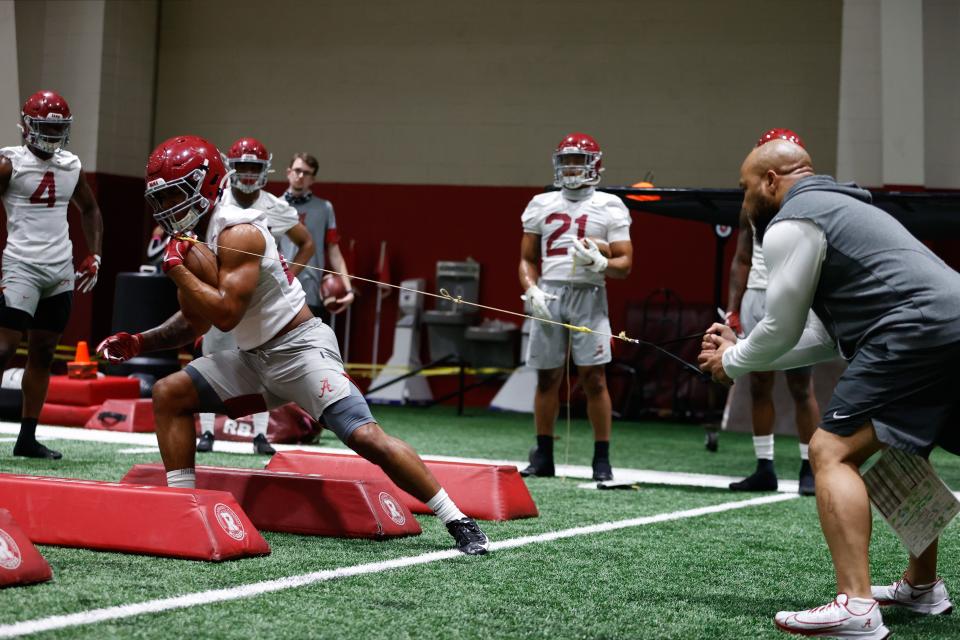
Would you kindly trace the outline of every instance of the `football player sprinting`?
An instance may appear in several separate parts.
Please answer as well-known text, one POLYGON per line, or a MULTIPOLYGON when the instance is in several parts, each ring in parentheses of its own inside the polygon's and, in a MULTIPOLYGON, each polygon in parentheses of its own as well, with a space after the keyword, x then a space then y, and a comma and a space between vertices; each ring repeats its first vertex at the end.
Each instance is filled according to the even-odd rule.
MULTIPOLYGON (((233 333, 239 348, 216 352, 192 361, 186 368, 159 381, 152 390, 158 440, 170 487, 195 487, 194 412, 210 411, 238 417, 294 401, 335 433, 348 447, 382 468, 396 485, 426 503, 445 523, 459 550, 470 555, 487 553, 488 539, 475 523, 457 508, 410 445, 385 433, 375 421, 364 398, 345 374, 334 332, 310 313, 301 284, 286 270, 262 212, 256 209, 243 209, 220 202, 228 173, 217 148, 196 136, 180 136, 165 141, 153 151, 148 161, 146 198, 154 210, 154 217, 174 239, 168 244, 162 268, 176 284, 186 306, 208 324, 233 333), (204 283, 182 264, 193 243, 180 237, 191 230, 204 235, 218 256, 219 276, 217 288, 204 283)), ((160 326, 138 334, 118 333, 102 341, 97 350, 111 362, 121 362, 146 351, 164 350, 192 343, 198 332, 180 311, 160 326)))
MULTIPOLYGON (((520 283, 531 311, 537 317, 591 328, 608 336, 573 331, 571 355, 587 398, 587 410, 594 434, 593 478, 599 482, 613 479, 609 451, 611 432, 611 403, 606 384, 605 365, 611 361, 610 327, 605 286, 605 277, 626 278, 632 267, 632 245, 629 233, 630 213, 618 197, 594 190, 600 180, 602 152, 596 141, 588 134, 574 133, 563 138, 553 154, 554 184, 561 189, 534 196, 522 215, 523 233, 519 271, 520 283), (610 258, 605 257, 595 239, 609 244, 610 258)), ((569 330, 556 325, 534 322, 530 334, 525 364, 539 371, 534 406, 537 446, 530 452, 530 465, 521 471, 524 476, 554 477, 553 436, 559 405, 559 390, 567 357, 569 330)))
MULTIPOLYGON (((223 203, 245 209, 255 209, 265 213, 267 225, 278 245, 283 237, 288 237, 297 251, 293 258, 294 264, 288 265, 289 271, 295 276, 310 258, 315 250, 313 239, 304 225, 300 223, 297 210, 282 199, 264 191, 271 165, 272 156, 261 142, 251 137, 244 137, 235 141, 227 152, 227 163, 232 172, 230 178, 230 188, 224 192, 223 203)), ((267 439, 269 412, 257 412, 252 417, 254 435, 253 448, 255 453, 272 455, 276 452, 267 439)), ((238 348, 233 334, 222 332, 213 325, 202 340, 202 354, 208 355, 217 351, 238 348)), ((203 411, 200 415, 201 436, 197 444, 197 452, 212 452, 214 441, 215 414, 203 411)))
POLYGON ((14 456, 59 459, 61 454, 37 442, 35 434, 38 418, 46 397, 55 349, 69 319, 74 285, 80 293, 89 293, 95 286, 101 261, 102 221, 101 213, 83 172, 79 158, 66 149, 73 118, 66 99, 51 91, 40 91, 30 96, 23 105, 20 122, 23 146, 0 148, 0 194, 6 211, 7 241, 3 254, 0 306, 0 365, 7 367, 23 337, 27 337, 28 353, 22 384, 23 399, 21 428, 14 449, 14 456), (92 252, 75 272, 67 216, 68 205, 71 201, 78 207, 87 248, 92 252))

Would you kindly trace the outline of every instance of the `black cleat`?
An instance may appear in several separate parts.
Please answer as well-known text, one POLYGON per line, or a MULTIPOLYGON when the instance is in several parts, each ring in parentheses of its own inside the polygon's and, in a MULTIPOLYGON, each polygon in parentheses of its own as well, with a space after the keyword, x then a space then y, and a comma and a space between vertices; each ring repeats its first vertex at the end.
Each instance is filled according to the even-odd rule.
POLYGON ((592 468, 593 472, 592 479, 598 482, 608 482, 613 480, 613 475, 612 468, 608 459, 595 459, 592 462, 592 468))
POLYGON ((274 455, 276 451, 262 433, 255 436, 253 443, 254 454, 274 455))
POLYGON ((728 488, 732 491, 755 492, 768 491, 776 491, 778 487, 778 481, 774 469, 772 461, 766 460, 758 460, 757 470, 754 473, 743 480, 731 483, 728 488))
POLYGON ((27 442, 21 442, 18 440, 14 447, 13 456, 43 459, 58 460, 62 458, 62 454, 58 451, 50 449, 35 440, 27 442))
POLYGON ((487 537, 472 518, 466 517, 464 518, 452 521, 446 524, 447 529, 456 541, 457 549, 461 552, 468 555, 483 555, 488 553, 489 541, 487 537))
POLYGON ((208 431, 204 431, 198 440, 196 447, 196 451, 200 453, 205 453, 212 452, 215 438, 213 432, 208 431))
POLYGON ((705 436, 705 446, 706 450, 714 453, 718 451, 719 439, 719 432, 714 430, 707 430, 705 436))
POLYGON ((802 460, 799 478, 799 494, 803 496, 815 496, 815 478, 810 464, 808 460, 802 460))
POLYGON ((519 472, 521 476, 526 477, 532 476, 539 477, 555 477, 555 467, 552 455, 542 452, 537 446, 530 449, 529 458, 530 464, 519 472))

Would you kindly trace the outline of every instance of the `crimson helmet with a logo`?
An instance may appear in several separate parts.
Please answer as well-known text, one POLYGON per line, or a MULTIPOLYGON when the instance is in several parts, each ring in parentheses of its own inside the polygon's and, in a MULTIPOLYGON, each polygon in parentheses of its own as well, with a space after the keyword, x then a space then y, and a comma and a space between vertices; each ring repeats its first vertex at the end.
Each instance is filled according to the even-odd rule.
POLYGON ((234 142, 227 154, 227 161, 230 169, 234 172, 231 176, 230 183, 233 188, 245 193, 252 193, 264 187, 267 182, 267 175, 270 171, 272 156, 261 142, 253 138, 243 137, 234 142))
POLYGON ((146 185, 145 198, 152 208, 156 222, 171 236, 192 230, 204 215, 212 211, 220 199, 228 180, 228 173, 221 153, 213 144, 197 136, 177 136, 164 141, 149 156, 145 174, 146 185))
POLYGON ((557 146, 553 154, 554 186, 572 189, 576 189, 586 185, 595 185, 599 183, 602 170, 602 153, 599 145, 595 139, 589 135, 582 133, 571 133, 563 138, 557 146))
POLYGON ((22 107, 19 127, 26 145, 44 153, 54 153, 68 144, 69 132, 73 118, 68 104, 63 97, 53 91, 41 90, 30 96, 22 107))
POLYGON ((790 129, 782 128, 773 128, 762 134, 756 144, 756 148, 770 141, 780 139, 795 143, 801 147, 806 148, 799 135, 790 129))

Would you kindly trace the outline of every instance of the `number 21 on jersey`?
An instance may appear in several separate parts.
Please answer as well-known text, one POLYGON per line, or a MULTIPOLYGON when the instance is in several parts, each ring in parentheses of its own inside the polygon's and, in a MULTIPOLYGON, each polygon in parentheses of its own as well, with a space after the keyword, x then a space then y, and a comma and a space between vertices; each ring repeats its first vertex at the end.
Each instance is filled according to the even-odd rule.
POLYGON ((571 221, 570 216, 566 213, 556 212, 548 215, 545 221, 548 225, 553 223, 559 221, 560 225, 547 237, 546 256, 559 256, 566 255, 567 249, 560 247, 553 246, 570 228, 573 221, 577 226, 577 239, 582 239, 585 237, 588 215, 584 214, 571 221))

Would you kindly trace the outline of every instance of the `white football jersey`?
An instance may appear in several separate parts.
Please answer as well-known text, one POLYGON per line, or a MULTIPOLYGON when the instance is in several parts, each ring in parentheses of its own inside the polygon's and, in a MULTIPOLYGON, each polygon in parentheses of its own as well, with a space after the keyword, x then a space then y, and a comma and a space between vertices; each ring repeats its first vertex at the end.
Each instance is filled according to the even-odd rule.
POLYGON ((276 243, 267 227, 265 214, 258 209, 250 208, 244 209, 221 202, 214 211, 207 230, 206 239, 215 253, 219 254, 217 243, 220 233, 225 229, 238 224, 251 224, 261 232, 265 240, 264 256, 260 261, 260 272, 254 293, 246 312, 237 326, 231 331, 240 349, 249 350, 258 347, 271 339, 296 316, 305 303, 305 294, 298 280, 290 274, 278 251, 276 243))
POLYGON ((533 198, 522 215, 523 232, 539 235, 541 239, 541 276, 544 280, 595 284, 602 285, 605 278, 604 274, 591 271, 582 266, 575 266, 567 251, 576 240, 586 237, 601 240, 608 243, 630 240, 629 231, 631 220, 629 211, 618 196, 596 191, 578 201, 566 199, 562 190, 539 194, 533 198))
MULTIPOLYGON (((279 245, 281 238, 285 236, 286 232, 300 221, 297 210, 283 199, 275 196, 261 189, 256 200, 250 208, 261 210, 266 216, 267 226, 279 245)), ((234 198, 232 189, 227 188, 220 202, 242 208, 234 198)))
POLYGON ((68 230, 67 209, 80 176, 81 164, 77 155, 62 149, 46 160, 39 158, 25 146, 0 148, 0 153, 12 162, 12 175, 8 186, 2 197, 7 219, 7 241, 3 257, 38 264, 59 264, 72 259, 73 252, 68 230))
POLYGON ((755 230, 753 232, 753 238, 751 262, 751 268, 748 275, 747 289, 755 289, 766 290, 768 285, 768 271, 766 267, 761 244, 758 242, 755 230))

